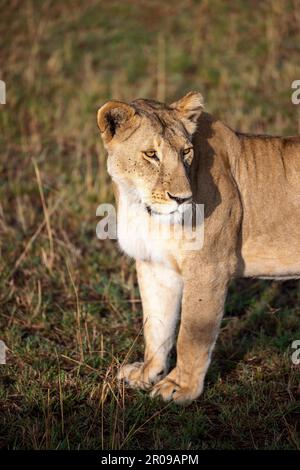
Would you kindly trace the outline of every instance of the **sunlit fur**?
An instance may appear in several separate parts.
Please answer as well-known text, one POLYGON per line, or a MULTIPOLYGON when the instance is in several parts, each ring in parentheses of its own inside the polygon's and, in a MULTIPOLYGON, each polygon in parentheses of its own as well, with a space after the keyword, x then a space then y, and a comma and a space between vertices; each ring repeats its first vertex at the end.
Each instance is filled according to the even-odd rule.
POLYGON ((126 365, 120 372, 119 377, 133 387, 152 389, 151 395, 179 403, 187 403, 199 396, 202 391, 205 376, 222 319, 229 281, 236 277, 263 277, 281 279, 300 277, 300 139, 247 135, 234 131, 202 110, 201 94, 191 93, 169 106, 149 100, 138 100, 129 104, 110 101, 99 110, 98 123, 108 154, 108 170, 113 180, 118 207, 118 236, 121 249, 137 260, 136 264, 144 316, 145 353, 143 362, 126 365), (180 206, 175 199, 192 196, 193 205, 204 204, 204 242, 200 249, 186 250, 182 239, 176 237, 181 221, 184 205, 180 206), (175 326, 181 311, 181 321, 176 345, 177 351, 177 365, 168 373, 168 356, 175 339, 175 326), (165 237, 159 236, 155 225, 158 221, 164 235, 171 224, 173 232, 165 237), (193 150, 188 161, 185 161, 182 149, 192 146, 193 150), (156 159, 145 158, 144 151, 155 151, 156 159))

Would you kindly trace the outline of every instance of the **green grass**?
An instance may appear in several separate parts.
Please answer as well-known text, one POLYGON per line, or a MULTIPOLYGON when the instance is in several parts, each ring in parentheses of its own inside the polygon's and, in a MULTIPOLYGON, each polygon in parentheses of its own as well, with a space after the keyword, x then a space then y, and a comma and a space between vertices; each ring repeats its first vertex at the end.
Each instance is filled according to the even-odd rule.
POLYGON ((300 449, 300 368, 291 363, 291 342, 300 338, 299 283, 295 281, 284 283, 240 280, 231 286, 221 332, 207 378, 204 394, 189 407, 183 408, 149 399, 147 394, 122 388, 115 380, 115 372, 124 359, 140 359, 143 350, 141 308, 134 264, 118 252, 116 242, 100 242, 95 236, 97 204, 113 200, 103 151, 95 121, 96 108, 108 98, 129 99, 140 97, 175 99, 190 89, 199 89, 204 95, 208 110, 217 114, 230 125, 245 131, 276 133, 286 135, 299 132, 299 109, 290 102, 291 82, 300 77, 299 50, 299 16, 295 2, 271 1, 264 2, 182 1, 162 2, 112 1, 89 1, 4 2, 0 22, 1 39, 0 76, 7 83, 7 104, 0 107, 0 337, 8 346, 7 365, 0 365, 0 447, 12 449, 204 449, 211 448, 300 449))

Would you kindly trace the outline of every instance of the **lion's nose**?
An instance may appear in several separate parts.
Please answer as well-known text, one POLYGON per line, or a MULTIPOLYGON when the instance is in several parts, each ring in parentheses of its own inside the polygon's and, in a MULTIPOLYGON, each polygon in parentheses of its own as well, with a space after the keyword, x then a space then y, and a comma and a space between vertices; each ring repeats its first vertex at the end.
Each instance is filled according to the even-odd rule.
POLYGON ((191 201, 192 197, 192 194, 181 197, 175 196, 168 192, 167 193, 168 197, 173 200, 177 202, 179 205, 184 203, 187 202, 191 201))

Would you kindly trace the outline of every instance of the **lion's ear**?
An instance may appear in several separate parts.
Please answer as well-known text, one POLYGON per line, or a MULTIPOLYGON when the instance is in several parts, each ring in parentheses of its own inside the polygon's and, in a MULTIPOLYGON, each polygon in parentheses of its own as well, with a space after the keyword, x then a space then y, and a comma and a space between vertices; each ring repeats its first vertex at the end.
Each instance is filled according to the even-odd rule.
POLYGON ((183 122, 188 132, 192 135, 195 131, 197 126, 197 121, 204 107, 202 95, 198 92, 192 91, 179 100, 171 104, 170 107, 178 112, 179 116, 183 122))
POLYGON ((102 106, 98 111, 97 116, 97 121, 104 143, 107 144, 112 140, 115 135, 119 133, 122 129, 126 128, 129 121, 134 117, 135 111, 133 107, 123 102, 117 101, 109 101, 102 106))

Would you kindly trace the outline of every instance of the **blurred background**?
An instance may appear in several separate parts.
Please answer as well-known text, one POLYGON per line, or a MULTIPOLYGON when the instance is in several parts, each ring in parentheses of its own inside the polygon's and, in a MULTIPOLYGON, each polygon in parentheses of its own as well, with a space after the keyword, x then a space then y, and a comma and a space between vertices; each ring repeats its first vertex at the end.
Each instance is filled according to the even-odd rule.
POLYGON ((95 235, 97 205, 112 200, 111 184, 106 171, 106 159, 96 124, 96 110, 107 99, 130 100, 141 97, 171 102, 191 90, 199 90, 204 96, 207 111, 213 113, 234 129, 249 132, 287 135, 300 133, 300 107, 291 103, 291 83, 300 77, 300 5, 298 0, 235 1, 181 0, 68 1, 0 0, 0 79, 6 83, 6 105, 0 105, 0 337, 8 345, 7 365, 0 365, 0 448, 170 448, 181 449, 222 448, 299 448, 299 368, 291 363, 291 342, 300 338, 299 301, 299 282, 238 281, 232 286, 221 333, 203 397, 186 410, 149 400, 146 394, 125 390, 115 382, 114 375, 119 362, 142 357, 141 307, 133 263, 119 253, 115 242, 100 242, 95 235))

